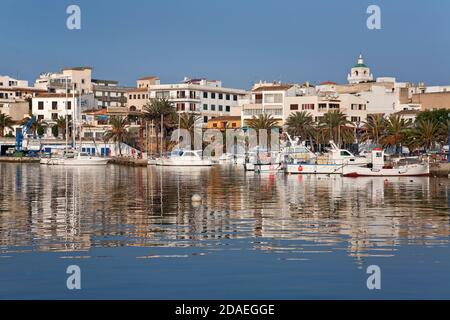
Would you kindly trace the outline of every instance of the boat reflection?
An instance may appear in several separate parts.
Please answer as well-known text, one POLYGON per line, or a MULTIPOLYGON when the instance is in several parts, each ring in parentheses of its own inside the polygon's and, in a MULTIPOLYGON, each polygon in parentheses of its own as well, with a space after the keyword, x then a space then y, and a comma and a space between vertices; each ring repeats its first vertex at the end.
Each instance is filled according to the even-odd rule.
POLYGON ((361 259, 367 256, 389 256, 395 254, 396 247, 402 244, 418 244, 426 246, 448 244, 449 228, 449 186, 447 180, 428 178, 344 178, 337 176, 310 176, 260 175, 245 171, 234 165, 210 168, 166 168, 162 167, 136 168, 109 166, 98 168, 43 167, 32 165, 1 164, 0 169, 0 243, 4 253, 20 250, 72 252, 88 251, 95 247, 118 247, 129 246, 152 247, 201 247, 223 250, 224 244, 231 239, 248 241, 253 249, 271 253, 291 251, 317 250, 346 250, 350 256, 361 259), (202 203, 196 204, 190 200, 195 193, 202 197, 202 203))

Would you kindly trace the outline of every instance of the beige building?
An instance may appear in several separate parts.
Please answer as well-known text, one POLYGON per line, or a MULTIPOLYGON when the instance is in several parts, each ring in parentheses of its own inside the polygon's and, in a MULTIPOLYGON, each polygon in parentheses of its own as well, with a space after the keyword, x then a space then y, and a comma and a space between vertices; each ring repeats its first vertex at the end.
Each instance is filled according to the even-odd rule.
POLYGON ((421 110, 444 109, 450 109, 450 92, 435 92, 431 93, 421 93, 413 94, 411 101, 414 104, 421 105, 421 110))

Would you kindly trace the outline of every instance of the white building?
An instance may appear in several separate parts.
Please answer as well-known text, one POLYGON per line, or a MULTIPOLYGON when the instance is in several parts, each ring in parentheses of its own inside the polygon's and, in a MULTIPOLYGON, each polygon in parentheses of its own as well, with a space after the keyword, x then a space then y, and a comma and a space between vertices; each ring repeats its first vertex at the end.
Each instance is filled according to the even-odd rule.
POLYGON ((70 94, 74 90, 83 94, 92 93, 92 67, 76 67, 74 68, 67 68, 63 69, 61 73, 47 73, 41 74, 35 82, 35 87, 54 93, 64 93, 66 90, 66 80, 67 82, 67 87, 70 94))
POLYGON ((0 88, 27 88, 28 86, 28 81, 24 80, 18 80, 13 78, 9 76, 6 76, 0 75, 0 88))
MULTIPOLYGON (((245 90, 223 87, 221 81, 202 79, 189 79, 185 78, 184 82, 177 84, 156 84, 145 87, 148 93, 142 93, 147 100, 156 99, 168 99, 174 106, 178 112, 190 112, 199 114, 201 117, 201 124, 206 125, 209 119, 221 116, 227 116, 238 113, 236 109, 240 110, 240 99, 245 97, 247 93, 245 90)), ((128 108, 133 107, 130 101, 128 108)))
POLYGON ((48 122, 53 122, 60 117, 65 117, 67 113, 68 119, 73 119, 75 115, 75 119, 81 119, 81 112, 87 110, 95 108, 95 102, 93 94, 78 96, 69 95, 66 99, 66 94, 56 93, 47 93, 45 94, 40 94, 32 99, 32 113, 38 120, 42 120, 48 122), (76 115, 73 114, 76 110, 76 115), (67 109, 66 106, 66 101, 67 103, 67 109))

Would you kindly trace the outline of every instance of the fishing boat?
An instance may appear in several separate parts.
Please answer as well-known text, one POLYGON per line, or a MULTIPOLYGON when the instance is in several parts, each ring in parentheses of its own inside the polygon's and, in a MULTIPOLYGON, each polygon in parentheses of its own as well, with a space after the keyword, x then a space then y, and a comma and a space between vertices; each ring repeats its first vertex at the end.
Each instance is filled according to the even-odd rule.
POLYGON ((202 157, 202 150, 173 150, 168 156, 164 156, 156 160, 156 166, 178 166, 182 167, 197 166, 211 166, 214 164, 212 160, 202 157))
POLYGON ((381 149, 373 149, 370 156, 371 158, 371 162, 364 166, 347 166, 343 168, 343 176, 348 177, 375 177, 380 176, 384 177, 403 176, 430 176, 430 166, 428 161, 424 161, 418 158, 398 158, 386 164, 384 151, 381 149))
POLYGON ((366 165, 369 160, 365 157, 357 157, 348 150, 339 148, 333 141, 330 141, 330 148, 327 149, 327 153, 323 155, 317 155, 304 145, 299 146, 294 152, 287 152, 284 169, 287 174, 343 174, 343 168, 349 166, 357 166, 366 165))

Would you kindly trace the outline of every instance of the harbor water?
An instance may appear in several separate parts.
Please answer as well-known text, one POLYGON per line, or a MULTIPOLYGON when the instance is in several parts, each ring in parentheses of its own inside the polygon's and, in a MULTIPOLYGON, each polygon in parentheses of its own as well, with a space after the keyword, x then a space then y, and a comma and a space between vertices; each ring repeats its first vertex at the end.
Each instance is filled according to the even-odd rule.
POLYGON ((244 171, 241 166, 226 165, 209 168, 177 168, 108 166, 95 168, 48 167, 37 164, 1 163, 0 168, 0 299, 7 299, 316 299, 339 299, 450 298, 450 275, 449 222, 450 182, 443 178, 345 178, 338 176, 259 174, 244 171), (81 271, 81 290, 69 290, 67 286, 67 267, 76 265, 81 271), (380 290, 369 290, 367 268, 374 265, 380 268, 381 286, 380 290))

